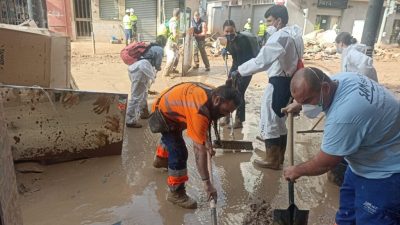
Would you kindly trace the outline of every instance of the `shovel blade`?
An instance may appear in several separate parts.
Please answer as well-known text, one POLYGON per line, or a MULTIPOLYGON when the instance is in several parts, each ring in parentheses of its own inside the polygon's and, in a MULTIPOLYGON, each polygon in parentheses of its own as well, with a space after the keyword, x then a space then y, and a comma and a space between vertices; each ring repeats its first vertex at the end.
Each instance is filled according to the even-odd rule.
POLYGON ((278 210, 274 210, 273 215, 273 225, 307 225, 308 223, 308 219, 309 211, 307 210, 299 210, 296 205, 292 204, 287 210, 279 209, 278 210))
POLYGON ((226 149, 245 150, 254 150, 252 143, 253 142, 247 141, 231 141, 221 140, 219 141, 214 141, 213 147, 215 148, 226 149))

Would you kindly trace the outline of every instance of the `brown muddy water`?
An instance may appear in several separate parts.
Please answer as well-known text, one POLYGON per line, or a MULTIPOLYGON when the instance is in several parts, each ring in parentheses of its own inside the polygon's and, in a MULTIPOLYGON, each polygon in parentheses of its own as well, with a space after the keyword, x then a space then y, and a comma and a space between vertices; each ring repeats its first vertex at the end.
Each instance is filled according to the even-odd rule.
MULTIPOLYGON (((23 217, 25 225, 110 225, 114 224, 133 225, 149 225, 210 224, 210 211, 195 164, 190 142, 188 139, 189 159, 188 166, 189 180, 187 187, 188 194, 198 200, 198 210, 186 210, 173 205, 166 201, 167 188, 166 184, 167 174, 165 170, 153 169, 152 162, 156 146, 159 140, 159 135, 151 133, 147 126, 141 129, 126 129, 122 155, 82 160, 47 166, 43 167, 43 173, 17 173, 23 217)), ((287 183, 282 176, 282 172, 256 168, 252 163, 253 160, 263 155, 265 150, 261 142, 257 141, 260 104, 265 82, 265 74, 255 76, 247 92, 247 119, 243 129, 234 131, 235 140, 254 140, 255 152, 224 152, 218 149, 213 161, 214 184, 218 192, 217 214, 219 224, 242 224, 245 216, 254 202, 263 201, 271 205, 272 209, 286 209, 288 205, 287 183)), ((300 178, 295 185, 295 202, 300 209, 310 209, 309 224, 322 225, 333 224, 335 212, 338 205, 338 187, 328 182, 326 175, 315 177, 300 178)), ((319 149, 321 134, 295 134, 295 163, 300 163, 312 157, 319 149)), ((309 130, 316 121, 301 117, 295 119, 295 130, 309 130)), ((217 76, 210 76, 200 79, 210 83, 220 83, 224 80, 217 76)), ((230 139, 229 130, 222 128, 224 139, 230 139)), ((157 83, 155 87, 163 87, 157 83)), ((195 77, 190 80, 200 80, 195 77)), ((317 129, 323 128, 320 124, 317 129)), ((175 82, 182 81, 178 78, 175 82)), ((144 125, 147 121, 141 121, 144 125)))

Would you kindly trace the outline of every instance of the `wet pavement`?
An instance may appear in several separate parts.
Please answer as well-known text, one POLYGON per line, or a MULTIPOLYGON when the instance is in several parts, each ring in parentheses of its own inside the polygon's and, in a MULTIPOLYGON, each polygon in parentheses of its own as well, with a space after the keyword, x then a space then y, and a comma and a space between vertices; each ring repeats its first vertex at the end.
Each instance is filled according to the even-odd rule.
MULTIPOLYGON (((202 188, 202 182, 197 172, 190 140, 187 140, 189 155, 188 169, 189 179, 187 186, 188 194, 198 200, 198 210, 182 209, 165 201, 168 189, 166 183, 167 171, 152 168, 152 161, 160 136, 151 133, 147 126, 146 121, 142 120, 144 128, 140 129, 125 128, 122 155, 81 160, 46 166, 42 173, 17 173, 20 193, 20 201, 25 225, 111 225, 115 224, 130 225, 149 225, 210 224, 210 215, 209 206, 202 188)), ((254 76, 246 94, 246 107, 247 117, 243 129, 235 130, 234 139, 254 141, 255 150, 248 152, 225 152, 219 149, 213 160, 213 169, 214 183, 218 193, 217 211, 219 224, 233 225, 241 224, 253 201, 264 200, 271 204, 272 208, 286 209, 288 205, 287 183, 282 176, 282 170, 278 171, 257 168, 251 163, 257 158, 263 156, 265 150, 263 143, 257 140, 261 97, 267 82, 265 72, 254 76)), ((338 187, 327 181, 327 175, 315 177, 300 178, 295 185, 295 202, 300 209, 310 209, 309 225, 333 225, 335 212, 338 205, 338 187)), ((87 90, 105 90, 129 93, 130 87, 125 65, 121 64, 117 54, 113 54, 110 61, 101 57, 93 59, 89 57, 80 58, 81 64, 72 68, 79 88, 87 90)), ((201 69, 188 77, 157 78, 151 89, 159 92, 169 86, 182 81, 200 81, 218 86, 224 83, 226 77, 223 61, 211 58, 213 66, 208 74, 201 69)), ((321 134, 295 134, 295 163, 299 163, 311 158, 319 149, 321 134)), ((309 130, 316 121, 302 118, 295 118, 295 130, 309 130)), ((231 139, 228 129, 222 129, 223 139, 231 139)), ((153 102, 154 96, 150 95, 148 101, 153 102)), ((316 129, 323 129, 320 124, 316 129)))
MULTIPOLYGON (((210 211, 195 164, 190 140, 186 140, 189 151, 188 173, 190 178, 187 187, 188 194, 198 200, 198 210, 186 210, 173 205, 166 201, 167 188, 166 183, 167 171, 153 168, 152 161, 160 135, 151 133, 147 126, 141 129, 126 129, 122 155, 76 161, 47 166, 44 172, 39 174, 18 174, 19 183, 23 183, 29 188, 34 186, 20 197, 25 224, 29 225, 66 224, 94 224, 98 225, 119 224, 164 224, 168 225, 185 224, 210 224, 210 211)), ((255 152, 225 152, 219 149, 213 160, 213 169, 214 183, 218 191, 218 199, 217 208, 219 224, 242 224, 243 219, 253 201, 260 199, 270 202, 273 208, 287 209, 288 205, 287 183, 282 177, 282 172, 256 168, 252 163, 254 159, 263 155, 265 150, 262 143, 254 138, 258 135, 259 105, 264 85, 258 85, 265 77, 257 75, 250 85, 247 95, 247 118, 244 128, 234 132, 235 140, 254 140, 255 152)), ((300 209, 310 209, 310 224, 333 224, 333 219, 338 203, 338 188, 327 181, 326 175, 301 179, 295 185, 295 201, 300 209)), ((312 157, 319 148, 320 134, 304 134, 295 136, 295 162, 299 163, 312 157)), ((297 117, 295 121, 295 129, 303 130, 310 129, 315 121, 297 117)), ((221 84, 223 79, 218 75, 198 79, 221 84)), ((189 79, 197 81, 197 77, 183 79, 179 78, 168 80, 169 84, 189 79)), ((223 139, 231 139, 228 129, 222 127, 223 139)))

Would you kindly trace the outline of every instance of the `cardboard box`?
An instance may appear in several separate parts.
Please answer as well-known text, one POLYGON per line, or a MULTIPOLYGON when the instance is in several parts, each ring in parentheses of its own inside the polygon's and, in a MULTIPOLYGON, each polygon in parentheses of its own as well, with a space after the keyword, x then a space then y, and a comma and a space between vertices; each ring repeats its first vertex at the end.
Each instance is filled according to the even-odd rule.
POLYGON ((45 29, 3 24, 0 24, 0 83, 11 85, 16 85, 31 86, 36 85, 48 88, 69 88, 70 84, 71 74, 70 70, 71 66, 70 59, 70 42, 69 38, 49 31, 45 29))

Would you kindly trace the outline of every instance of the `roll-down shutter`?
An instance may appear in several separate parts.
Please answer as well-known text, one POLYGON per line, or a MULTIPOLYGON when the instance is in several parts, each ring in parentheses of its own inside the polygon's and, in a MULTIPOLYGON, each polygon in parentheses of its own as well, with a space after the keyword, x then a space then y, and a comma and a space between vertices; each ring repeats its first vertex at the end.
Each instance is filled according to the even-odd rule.
POLYGON ((157 0, 126 0, 125 3, 126 9, 133 8, 138 18, 137 26, 139 37, 141 41, 155 41, 156 36, 157 20, 157 0))

